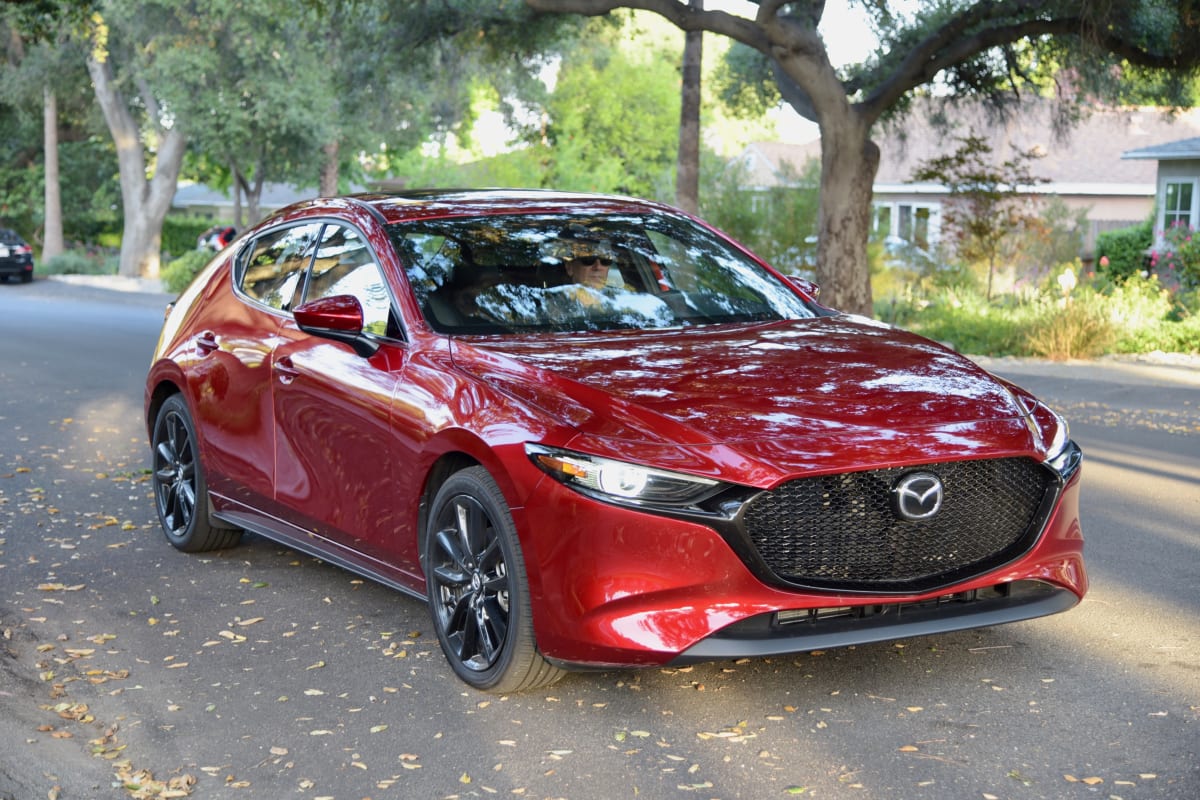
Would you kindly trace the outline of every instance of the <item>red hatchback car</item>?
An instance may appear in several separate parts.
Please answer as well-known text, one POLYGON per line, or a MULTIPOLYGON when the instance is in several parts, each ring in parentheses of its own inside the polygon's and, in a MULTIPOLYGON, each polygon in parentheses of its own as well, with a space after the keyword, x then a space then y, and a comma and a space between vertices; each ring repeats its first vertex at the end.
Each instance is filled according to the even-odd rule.
POLYGON ((509 691, 544 686, 572 667, 637 667, 771 655, 972 628, 1042 616, 1072 608, 1087 591, 1078 510, 1080 453, 1061 418, 1033 396, 934 342, 817 304, 811 284, 789 280, 704 223, 666 206, 625 198, 534 192, 463 191, 359 196, 299 203, 246 232, 208 266, 168 313, 144 394, 157 510, 169 542, 185 552, 228 547, 248 530, 427 600, 442 649, 459 678, 482 690, 509 691))

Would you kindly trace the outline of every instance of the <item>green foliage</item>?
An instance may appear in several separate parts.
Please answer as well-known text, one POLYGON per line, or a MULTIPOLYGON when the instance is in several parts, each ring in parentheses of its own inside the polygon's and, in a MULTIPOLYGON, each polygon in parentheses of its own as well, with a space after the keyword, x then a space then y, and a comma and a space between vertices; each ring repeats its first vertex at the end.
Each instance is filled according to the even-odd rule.
POLYGON ((1152 267, 1165 279, 1188 289, 1200 287, 1200 234, 1184 222, 1171 226, 1163 232, 1163 245, 1161 251, 1155 252, 1151 260, 1152 267))
POLYGON ((38 270, 44 274, 55 275, 115 275, 117 271, 117 262, 113 257, 94 250, 68 250, 62 254, 46 261, 38 266, 38 270))
POLYGON ((1045 296, 1039 298, 1036 313, 1023 333, 1024 344, 1032 355, 1058 360, 1077 358, 1092 358, 1107 352, 1116 339, 1116 328, 1106 304, 1094 298, 1082 296, 1051 299, 1045 296))
POLYGON ((1071 262, 1084 250, 1084 233, 1088 228, 1088 208, 1071 209, 1058 195, 1047 197, 1041 204, 1037 221, 1015 232, 1005 244, 1003 251, 1003 260, 1013 265, 1017 281, 1035 281, 1058 265, 1071 262))
POLYGON ((578 48, 563 60, 553 94, 547 103, 551 122, 547 134, 555 155, 547 179, 556 188, 581 191, 616 192, 653 198, 665 175, 673 174, 678 143, 679 101, 678 53, 655 48, 622 48, 614 33, 594 23, 588 46, 578 48))
POLYGON ((192 249, 181 256, 167 263, 160 271, 160 277, 167 292, 176 294, 181 293, 192 281, 195 277, 212 259, 214 255, 211 251, 192 249))
POLYGON ((1001 355, 1024 354, 1023 335, 1033 315, 1029 309, 1005 307, 987 301, 979 291, 947 290, 940 293, 932 300, 899 305, 894 311, 894 324, 947 344, 962 352, 978 355, 1001 355))
POLYGON ((66 241, 75 243, 77 247, 93 250, 105 248, 113 248, 119 246, 123 223, 121 217, 111 210, 78 213, 74 215, 64 215, 64 237, 66 241))
POLYGON ((785 175, 782 184, 761 192, 747 192, 745 166, 711 156, 702 161, 701 182, 701 216, 747 246, 758 255, 786 274, 811 273, 815 258, 817 223, 819 200, 819 163, 814 159, 807 163, 801 175, 785 175))
POLYGON ((40 170, 32 166, 14 167, 0 165, 0 225, 12 228, 29 240, 36 240, 34 234, 40 219, 42 185, 40 178, 40 170))
POLYGON ((1100 269, 1109 279, 1118 280, 1135 276, 1144 269, 1146 264, 1146 252, 1153 244, 1153 230, 1152 221, 1149 217, 1145 222, 1134 226, 1103 232, 1098 235, 1096 248, 1097 262, 1100 269))
POLYGON ((1145 279, 1139 275, 1113 282, 1100 275, 1094 283, 1073 284, 1078 263, 1056 269, 1036 291, 1006 297, 1004 302, 988 302, 979 291, 946 291, 934 294, 930 300, 898 303, 894 316, 894 323, 951 345, 963 352, 984 355, 1040 356, 1054 359, 1087 358, 1110 352, 1133 353, 1159 350, 1200 354, 1200 300, 1166 290, 1154 276, 1145 279), (1069 269, 1071 280, 1062 280, 1069 269))
POLYGON ((779 105, 782 99, 768 59, 761 52, 741 43, 735 43, 727 51, 714 76, 716 95, 728 110, 736 116, 744 118, 756 118, 762 116, 779 105))
POLYGON ((168 215, 164 221, 162 235, 162 249, 164 253, 179 256, 183 256, 196 249, 198 238, 215 223, 212 219, 181 215, 168 215))
POLYGON ((992 295, 996 267, 1006 239, 1020 231, 1035 229, 1039 224, 1039 218, 1035 213, 1035 201, 1028 193, 1028 187, 1047 181, 1033 174, 1031 164, 1041 156, 1032 150, 1015 152, 1010 159, 997 163, 987 139, 973 133, 956 138, 959 144, 955 151, 947 155, 932 158, 919 164, 913 176, 914 181, 939 183, 947 187, 950 195, 944 216, 943 235, 955 241, 957 254, 968 262, 979 262, 987 265, 987 297, 992 295))

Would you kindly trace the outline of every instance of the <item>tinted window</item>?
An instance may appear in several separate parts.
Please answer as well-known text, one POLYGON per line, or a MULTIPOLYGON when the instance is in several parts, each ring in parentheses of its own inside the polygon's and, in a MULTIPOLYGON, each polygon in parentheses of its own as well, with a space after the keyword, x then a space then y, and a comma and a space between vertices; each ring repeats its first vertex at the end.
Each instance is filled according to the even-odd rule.
POLYGON ((567 215, 547 214, 424 221, 394 224, 389 231, 405 265, 407 276, 428 321, 436 331, 465 333, 502 333, 508 331, 576 331, 621 328, 641 329, 768 321, 814 317, 817 313, 776 276, 708 230, 684 218, 667 215, 567 215))
POLYGON ((287 309, 292 303, 296 289, 311 257, 321 226, 320 222, 268 232, 254 241, 244 258, 238 283, 242 291, 250 297, 275 309, 287 309))
POLYGON ((388 335, 394 332, 388 328, 391 315, 390 296, 381 272, 367 244, 356 230, 340 225, 328 224, 323 230, 315 255, 305 294, 305 302, 337 295, 352 295, 358 299, 363 309, 365 331, 379 335, 388 335))

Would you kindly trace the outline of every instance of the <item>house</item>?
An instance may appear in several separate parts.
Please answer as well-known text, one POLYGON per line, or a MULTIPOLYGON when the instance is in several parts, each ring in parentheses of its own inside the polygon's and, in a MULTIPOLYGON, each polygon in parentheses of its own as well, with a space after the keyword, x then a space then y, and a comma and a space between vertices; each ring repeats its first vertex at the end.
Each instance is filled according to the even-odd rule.
POLYGON ((1155 194, 1157 212, 1154 227, 1156 234, 1156 246, 1161 248, 1163 231, 1177 225, 1185 225, 1193 229, 1200 227, 1200 137, 1193 137, 1126 151, 1122 159, 1157 162, 1157 176, 1155 194))
MULTIPOLYGON (((181 182, 172 200, 172 210, 218 221, 229 221, 234 219, 234 203, 231 191, 215 189, 203 184, 181 182)), ((281 183, 266 183, 263 188, 259 207, 260 213, 264 216, 298 201, 318 197, 316 188, 300 189, 281 183)))
MULTIPOLYGON (((1084 259, 1091 258, 1097 233, 1145 221, 1154 206, 1156 179, 1153 163, 1124 155, 1132 148, 1188 136, 1200 137, 1200 110, 1176 113, 1158 108, 1096 108, 1073 125, 1057 126, 1052 103, 1034 100, 1008 119, 992 119, 983 107, 958 105, 946 110, 919 107, 898 123, 880 128, 874 139, 881 149, 881 162, 874 182, 875 234, 901 238, 927 250, 940 240, 943 207, 950 196, 945 186, 911 180, 919 164, 956 149, 955 136, 986 135, 998 161, 1012 157, 1013 147, 1045 154, 1031 168, 1048 182, 1031 188, 1032 193, 1058 196, 1070 210, 1087 209, 1090 226, 1084 233, 1084 259)), ((786 176, 800 174, 808 158, 819 158, 819 141, 802 145, 770 143, 751 144, 741 156, 749 174, 749 189, 761 189, 786 183, 786 176)), ((1199 196, 1193 182, 1191 191, 1193 220, 1199 196)))

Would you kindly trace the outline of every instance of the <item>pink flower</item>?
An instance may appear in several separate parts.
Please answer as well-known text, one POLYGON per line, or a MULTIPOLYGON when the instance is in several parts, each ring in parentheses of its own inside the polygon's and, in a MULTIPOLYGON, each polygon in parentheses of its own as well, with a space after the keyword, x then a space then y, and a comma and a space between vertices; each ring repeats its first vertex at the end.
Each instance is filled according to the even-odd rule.
POLYGON ((1107 256, 1101 256, 1099 262, 1100 266, 1105 268, 1109 267, 1110 261, 1107 256))

